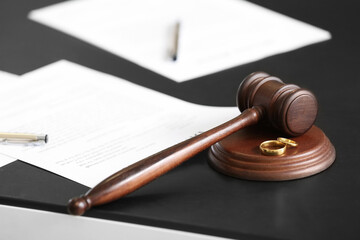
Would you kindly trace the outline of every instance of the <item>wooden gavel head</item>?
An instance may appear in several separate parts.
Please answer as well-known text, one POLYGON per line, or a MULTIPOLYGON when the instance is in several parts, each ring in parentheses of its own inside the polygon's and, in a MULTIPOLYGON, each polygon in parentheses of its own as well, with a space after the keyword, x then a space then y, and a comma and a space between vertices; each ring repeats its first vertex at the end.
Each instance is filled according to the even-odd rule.
POLYGON ((318 110, 318 106, 316 98, 310 91, 302 89, 295 85, 291 84, 285 84, 278 78, 270 75, 264 72, 255 72, 246 77, 240 85, 237 96, 237 104, 241 112, 242 111, 255 106, 260 107, 265 116, 272 125, 286 134, 293 136, 297 136, 301 135, 311 128, 315 121, 318 110))

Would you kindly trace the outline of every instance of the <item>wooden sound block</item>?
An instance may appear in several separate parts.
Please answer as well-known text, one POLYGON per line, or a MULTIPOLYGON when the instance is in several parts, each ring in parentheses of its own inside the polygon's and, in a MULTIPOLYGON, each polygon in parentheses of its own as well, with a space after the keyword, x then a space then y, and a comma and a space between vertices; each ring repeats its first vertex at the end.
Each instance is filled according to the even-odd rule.
POLYGON ((227 175, 239 178, 251 180, 270 181, 278 181, 289 180, 307 177, 318 173, 328 168, 334 162, 336 154, 334 147, 320 128, 314 126, 306 133, 298 137, 290 138, 298 143, 298 147, 287 147, 286 152, 280 156, 266 156, 261 153, 259 146, 263 141, 270 140, 275 140, 283 135, 270 127, 257 125, 243 129, 227 137, 211 146, 209 153, 209 164, 218 171, 227 175))

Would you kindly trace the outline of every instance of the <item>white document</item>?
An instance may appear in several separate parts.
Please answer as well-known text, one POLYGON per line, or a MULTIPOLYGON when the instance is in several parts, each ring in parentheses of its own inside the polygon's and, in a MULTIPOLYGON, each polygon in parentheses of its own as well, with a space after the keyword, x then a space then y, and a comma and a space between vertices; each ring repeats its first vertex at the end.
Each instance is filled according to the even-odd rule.
MULTIPOLYGON (((12 84, 18 80, 19 78, 17 75, 2 71, 0 71, 0 88, 6 88, 7 86, 12 84)), ((16 160, 15 158, 2 154, 0 154, 0 167, 1 167, 10 163, 16 160)), ((0 132, 2 131, 0 125, 0 132)))
POLYGON ((226 240, 220 237, 182 231, 129 223, 120 221, 113 221, 90 217, 76 217, 71 215, 39 210, 2 205, 0 205, 0 213, 1 239, 6 240, 22 240, 26 239, 47 240, 53 240, 76 239, 84 240, 115 239, 126 239, 131 240, 135 239, 178 240, 226 240))
POLYGON ((33 11, 29 15, 30 19, 49 26, 74 36, 171 79, 180 82, 196 78, 260 59, 266 57, 296 49, 314 43, 330 39, 330 33, 323 30, 248 2, 240 0, 71 0, 33 11), (177 21, 181 22, 179 43, 178 60, 172 61, 169 54, 173 41, 173 32, 177 21))
POLYGON ((42 133, 49 135, 49 142, 41 146, 28 146, 0 145, 0 152, 13 156, 24 161, 78 182, 87 186, 92 187, 113 173, 131 164, 157 152, 189 138, 202 131, 207 130, 240 114, 236 107, 213 107, 197 105, 180 100, 131 83, 113 76, 102 73, 65 61, 60 61, 24 75, 21 83, 12 85, 6 89, 0 88, 0 115, 2 131, 9 132, 42 133))
POLYGON ((3 71, 0 70, 0 84, 6 84, 4 83, 10 84, 20 78, 18 77, 20 76, 18 76, 14 74, 3 71))
POLYGON ((16 159, 16 158, 2 154, 0 154, 0 167, 4 166, 18 159, 16 159))

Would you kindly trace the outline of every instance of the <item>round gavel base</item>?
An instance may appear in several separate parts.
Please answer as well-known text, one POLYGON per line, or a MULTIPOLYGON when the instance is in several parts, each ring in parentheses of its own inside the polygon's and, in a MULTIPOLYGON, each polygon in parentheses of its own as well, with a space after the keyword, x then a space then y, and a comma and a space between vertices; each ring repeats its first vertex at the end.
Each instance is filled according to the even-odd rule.
POLYGON ((251 180, 270 181, 278 181, 289 180, 307 177, 318 173, 328 168, 334 162, 336 153, 334 147, 320 128, 314 126, 302 136, 290 138, 298 143, 298 147, 289 147, 283 155, 279 156, 269 156, 263 155, 260 151, 259 146, 263 141, 276 139, 278 137, 283 137, 280 133, 268 127, 256 125, 239 131, 222 140, 211 147, 209 151, 209 164, 218 171, 227 175, 239 178, 251 180))

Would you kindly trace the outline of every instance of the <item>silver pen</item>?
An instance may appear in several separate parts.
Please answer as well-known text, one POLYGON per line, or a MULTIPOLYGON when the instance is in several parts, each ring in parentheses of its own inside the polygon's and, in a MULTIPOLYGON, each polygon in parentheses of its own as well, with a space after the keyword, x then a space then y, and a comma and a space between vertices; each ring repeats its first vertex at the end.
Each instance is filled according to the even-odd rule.
POLYGON ((19 133, 14 133, 0 132, 0 143, 16 143, 20 144, 33 143, 47 143, 48 141, 48 135, 46 134, 39 134, 19 133))

